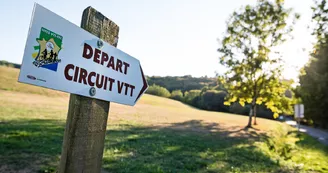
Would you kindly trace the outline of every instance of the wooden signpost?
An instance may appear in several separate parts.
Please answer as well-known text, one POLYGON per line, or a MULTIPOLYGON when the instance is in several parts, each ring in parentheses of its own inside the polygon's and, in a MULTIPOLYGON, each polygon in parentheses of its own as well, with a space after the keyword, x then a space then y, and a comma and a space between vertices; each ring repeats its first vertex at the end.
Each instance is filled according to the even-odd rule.
MULTIPOLYGON (((74 94, 70 95, 69 107, 64 137, 59 171, 60 173, 77 172, 100 172, 101 170, 102 161, 107 122, 110 105, 110 102, 91 98, 74 94)), ((113 22, 91 7, 87 7, 82 14, 81 27, 92 34, 112 45, 117 46, 119 27, 113 22)))
POLYGON ((111 101, 123 104, 134 105, 148 87, 147 83, 138 60, 116 48, 118 40, 119 27, 99 12, 91 7, 86 8, 83 13, 81 24, 82 29, 64 19, 52 12, 37 4, 35 4, 30 28, 24 54, 23 61, 19 77, 19 82, 26 83, 71 93, 69 103, 69 107, 62 149, 59 173, 68 173, 73 172, 82 173, 99 173, 101 169, 108 114, 111 101))

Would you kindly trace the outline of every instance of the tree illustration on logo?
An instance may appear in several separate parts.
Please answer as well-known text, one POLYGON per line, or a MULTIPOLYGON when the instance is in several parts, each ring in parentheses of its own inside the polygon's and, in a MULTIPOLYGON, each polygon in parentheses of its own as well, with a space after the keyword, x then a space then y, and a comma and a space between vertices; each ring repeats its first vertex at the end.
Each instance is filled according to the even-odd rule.
POLYGON ((62 41, 63 37, 47 29, 42 27, 40 32, 40 36, 36 40, 39 44, 38 46, 34 46, 34 50, 38 51, 32 54, 32 57, 35 59, 33 63, 36 67, 40 67, 48 69, 53 71, 57 71, 58 65, 61 61, 62 60, 58 58, 59 53, 62 48, 62 41))

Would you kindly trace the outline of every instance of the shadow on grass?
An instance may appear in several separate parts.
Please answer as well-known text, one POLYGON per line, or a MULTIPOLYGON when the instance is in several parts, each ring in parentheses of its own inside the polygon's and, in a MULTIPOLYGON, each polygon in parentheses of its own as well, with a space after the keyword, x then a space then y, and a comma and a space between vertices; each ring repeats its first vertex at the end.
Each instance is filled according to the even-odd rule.
MULTIPOLYGON (((254 142, 266 136, 251 129, 242 129, 239 127, 222 127, 218 124, 214 123, 207 123, 196 120, 173 124, 168 124, 164 126, 146 126, 126 124, 112 124, 108 126, 108 131, 106 137, 104 156, 103 163, 103 167, 110 172, 210 172, 236 172, 248 171, 252 172, 257 171, 265 172, 280 171, 280 166, 254 146, 254 142)), ((58 163, 59 159, 64 131, 65 122, 56 120, 46 119, 25 120, 1 122, 0 127, 1 138, 0 139, 0 172, 14 172, 18 170, 25 172, 34 172, 42 170, 54 171, 58 163)))
POLYGON ((0 161, 1 165, 0 168, 0 172, 15 172, 19 170, 23 170, 23 172, 34 172, 44 168, 39 168, 45 165, 52 165, 58 161, 58 157, 60 153, 63 138, 65 121, 46 119, 28 119, 26 120, 14 120, 2 122, 0 124, 0 161))
POLYGON ((217 123, 206 123, 196 120, 173 124, 162 127, 141 127, 124 124, 113 126, 109 129, 106 139, 103 167, 110 172, 206 172, 241 172, 246 171, 255 172, 253 171, 268 172, 277 171, 281 170, 279 165, 255 147, 254 142, 261 138, 265 138, 266 136, 250 130, 238 127, 232 127, 231 129, 221 128, 217 123))

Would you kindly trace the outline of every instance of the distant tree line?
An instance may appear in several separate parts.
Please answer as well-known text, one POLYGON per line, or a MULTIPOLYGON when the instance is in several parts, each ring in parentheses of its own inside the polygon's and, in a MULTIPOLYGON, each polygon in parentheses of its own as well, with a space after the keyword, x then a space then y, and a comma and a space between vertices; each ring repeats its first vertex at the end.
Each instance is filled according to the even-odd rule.
MULTIPOLYGON (((251 105, 246 103, 245 106, 240 105, 240 103, 236 101, 229 106, 223 104, 227 95, 227 91, 217 78, 201 77, 193 77, 189 75, 184 76, 176 77, 168 76, 170 77, 156 77, 158 76, 147 77, 147 81, 150 86, 146 92, 146 93, 172 99, 177 100, 200 109, 213 111, 226 112, 244 115, 248 115, 251 109, 251 105)), ((262 105, 257 108, 258 116, 266 118, 273 119, 273 113, 262 105)), ((20 68, 21 65, 1 60, 0 59, 0 65, 10 67, 16 68, 20 68)))
POLYGON ((9 62, 4 60, 0 60, 0 66, 5 66, 9 67, 18 68, 18 69, 22 66, 19 64, 17 64, 9 62))
POLYGON ((171 92, 175 90, 180 90, 183 92, 193 90, 199 90, 206 86, 210 86, 213 87, 217 85, 217 78, 199 77, 200 78, 193 77, 189 75, 184 75, 186 76, 176 77, 169 76, 165 77, 153 76, 148 76, 147 79, 148 83, 150 86, 154 84, 158 85, 167 89, 171 92))
MULTIPOLYGON (((224 112, 237 114, 244 115, 248 115, 251 108, 251 104, 246 104, 243 106, 237 101, 228 106, 224 105, 225 99, 227 95, 227 91, 223 87, 219 85, 213 86, 205 86, 200 89, 193 89, 188 91, 184 91, 184 92, 180 89, 174 90, 170 92, 169 90, 164 87, 160 86, 156 84, 151 84, 146 92, 146 93, 159 96, 176 100, 200 109, 212 111, 224 112)), ((268 118, 269 119, 274 119, 272 111, 268 109, 263 105, 257 106, 257 111, 258 117, 268 118)), ((177 80, 180 77, 176 77, 177 80)), ((161 81, 164 82, 166 81, 161 81)))

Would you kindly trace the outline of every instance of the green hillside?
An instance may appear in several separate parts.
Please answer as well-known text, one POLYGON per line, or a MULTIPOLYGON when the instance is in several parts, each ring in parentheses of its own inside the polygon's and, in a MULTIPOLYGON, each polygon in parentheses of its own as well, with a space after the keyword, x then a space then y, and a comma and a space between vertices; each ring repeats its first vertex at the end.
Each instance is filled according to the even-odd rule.
MULTIPOLYGON (((196 109, 177 101, 145 94, 134 107, 111 103, 103 161, 103 170, 110 172, 227 172, 324 172, 328 170, 328 148, 307 135, 296 136, 294 130, 279 122, 258 118, 259 125, 252 129, 244 129, 248 117, 224 113, 204 111, 196 109)), ((25 84, 17 83, 18 69, 0 66, 0 172, 55 172, 59 161, 68 105, 69 94, 50 90, 25 84)))
POLYGON ((28 93, 33 94, 37 94, 49 96, 60 96, 64 95, 66 96, 67 94, 62 92, 51 90, 44 88, 34 86, 21 83, 17 82, 18 81, 19 69, 5 66, 0 66, 0 90, 11 91, 28 93))

